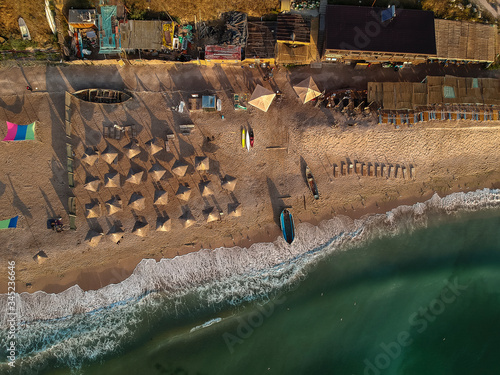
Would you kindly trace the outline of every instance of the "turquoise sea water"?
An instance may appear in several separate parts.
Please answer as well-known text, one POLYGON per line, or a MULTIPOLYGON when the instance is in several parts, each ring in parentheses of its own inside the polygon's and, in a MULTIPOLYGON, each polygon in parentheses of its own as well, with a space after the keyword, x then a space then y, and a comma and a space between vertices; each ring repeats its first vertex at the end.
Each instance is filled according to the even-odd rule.
MULTIPOLYGON (((292 286, 286 286, 259 300, 234 306, 222 300, 209 306, 200 303, 204 296, 190 294, 175 302, 168 302, 159 294, 134 303, 139 306, 130 321, 119 324, 134 326, 118 349, 101 357, 89 356, 82 364, 76 357, 72 371, 50 355, 37 368, 41 374, 231 374, 387 374, 424 375, 500 374, 500 358, 497 354, 500 344, 500 210, 487 210, 431 218, 425 228, 401 231, 397 236, 382 236, 349 250, 334 252, 306 270, 307 276, 292 286)), ((78 353, 96 352, 92 349, 115 339, 105 332, 106 337, 95 337, 81 342, 78 353)), ((29 356, 46 348, 39 343, 30 342, 31 347, 27 352, 22 373, 30 373, 29 356)), ((67 336, 78 337, 78 332, 69 328, 49 345, 57 345, 67 336)), ((98 323, 97 314, 80 319, 79 327, 98 323)), ((104 319, 110 319, 121 310, 111 309, 104 319)), ((121 334, 119 329, 112 334, 118 338, 121 334)))

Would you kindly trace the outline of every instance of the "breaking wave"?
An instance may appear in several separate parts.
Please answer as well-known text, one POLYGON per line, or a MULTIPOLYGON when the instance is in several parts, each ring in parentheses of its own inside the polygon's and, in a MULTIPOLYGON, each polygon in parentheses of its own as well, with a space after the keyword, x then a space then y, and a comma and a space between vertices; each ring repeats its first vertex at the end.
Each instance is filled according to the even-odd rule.
MULTIPOLYGON (((19 352, 15 373, 40 373, 45 368, 67 366, 76 370, 86 363, 102 359, 125 348, 131 341, 143 339, 142 334, 175 319, 201 311, 217 311, 229 306, 238 306, 246 302, 266 299, 282 290, 289 288, 304 278, 312 265, 334 251, 347 249, 374 238, 426 226, 432 214, 446 214, 467 210, 500 207, 500 190, 485 189, 472 192, 451 194, 441 199, 437 194, 427 201, 410 206, 400 206, 384 214, 368 215, 356 221, 342 215, 322 222, 317 226, 305 223, 297 225, 295 241, 290 246, 280 238, 273 243, 256 243, 247 248, 235 247, 201 251, 158 261, 143 258, 129 278, 117 284, 112 284, 95 291, 84 291, 78 286, 74 286, 61 293, 53 294, 42 292, 18 294, 16 303, 18 322, 17 344, 19 352)), ((7 347, 7 316, 0 316, 0 346, 7 347)), ((7 311, 7 295, 0 295, 0 311, 7 311)), ((0 374, 8 365, 0 362, 0 374)))

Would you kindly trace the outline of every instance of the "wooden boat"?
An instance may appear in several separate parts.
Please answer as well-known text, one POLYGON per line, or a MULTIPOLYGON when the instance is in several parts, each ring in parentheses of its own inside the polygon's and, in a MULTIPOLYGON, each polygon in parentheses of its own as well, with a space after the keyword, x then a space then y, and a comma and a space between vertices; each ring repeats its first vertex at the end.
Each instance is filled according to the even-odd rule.
POLYGON ((242 132, 242 136, 241 140, 242 144, 242 147, 245 148, 246 141, 245 130, 243 127, 242 132))
POLYGON ((250 134, 248 130, 246 133, 246 145, 247 151, 250 151, 250 134))
POLYGON ((45 9, 47 20, 49 24, 49 26, 53 34, 56 34, 56 26, 53 12, 52 11, 50 8, 50 5, 49 0, 45 0, 45 9))
POLYGON ((250 136, 250 145, 253 149, 254 143, 254 135, 253 130, 249 130, 250 136))
POLYGON ((285 241, 290 244, 293 242, 294 238, 294 224, 292 214, 286 209, 284 209, 280 215, 280 219, 281 227, 285 241))
POLYGON ((27 27, 25 22, 23 18, 21 17, 19 17, 18 22, 22 37, 23 40, 31 40, 31 38, 28 27, 27 27))
POLYGON ((315 199, 319 199, 319 195, 316 183, 312 174, 309 168, 309 167, 306 166, 305 172, 306 174, 306 180, 307 178, 308 185, 315 199))

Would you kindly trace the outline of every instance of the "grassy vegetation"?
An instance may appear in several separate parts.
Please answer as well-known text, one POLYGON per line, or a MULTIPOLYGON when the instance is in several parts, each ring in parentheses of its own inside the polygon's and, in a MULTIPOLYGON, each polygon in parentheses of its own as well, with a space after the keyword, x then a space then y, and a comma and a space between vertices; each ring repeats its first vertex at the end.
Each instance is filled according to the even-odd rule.
POLYGON ((28 48, 36 48, 39 44, 33 41, 17 39, 11 38, 13 39, 9 39, 4 43, 0 45, 0 50, 15 50, 20 51, 25 50, 28 48))
POLYGON ((483 22, 494 23, 495 21, 489 14, 480 12, 475 5, 468 0, 422 0, 422 9, 426 10, 430 10, 434 12, 437 19, 438 18, 456 20, 463 20, 477 22, 483 22))

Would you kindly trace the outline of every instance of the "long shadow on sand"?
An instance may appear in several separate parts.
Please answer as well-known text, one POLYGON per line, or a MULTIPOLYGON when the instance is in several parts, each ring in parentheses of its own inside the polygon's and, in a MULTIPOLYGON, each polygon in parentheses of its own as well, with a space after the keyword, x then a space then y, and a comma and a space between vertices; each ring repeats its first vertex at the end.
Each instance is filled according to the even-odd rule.
POLYGON ((279 227, 280 223, 280 216, 281 212, 286 206, 284 202, 280 197, 280 194, 272 180, 268 177, 267 178, 267 184, 273 212, 273 219, 279 227))
POLYGON ((11 188, 13 196, 12 204, 15 208, 21 212, 21 214, 27 217, 32 218, 32 216, 28 208, 19 197, 15 188, 9 175, 7 173, 7 177, 9 181, 11 188))

